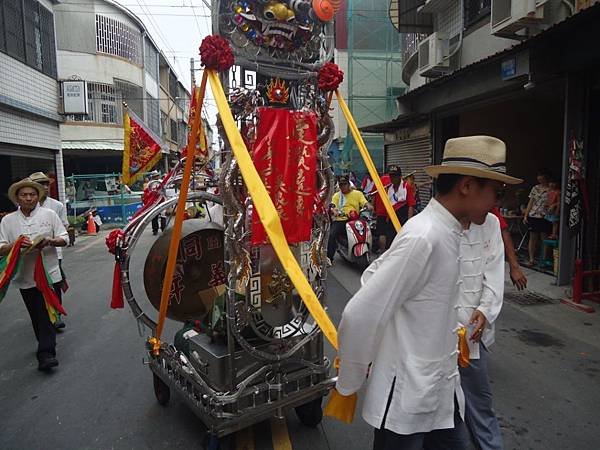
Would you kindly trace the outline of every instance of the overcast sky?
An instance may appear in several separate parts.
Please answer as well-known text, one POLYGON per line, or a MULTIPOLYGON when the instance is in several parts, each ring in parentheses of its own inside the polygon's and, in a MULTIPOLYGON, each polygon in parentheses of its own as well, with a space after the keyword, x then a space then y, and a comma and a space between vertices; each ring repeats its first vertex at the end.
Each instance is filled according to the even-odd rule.
MULTIPOLYGON (((199 58, 198 49, 203 38, 212 32, 212 27, 209 9, 202 0, 115 0, 133 12, 143 21, 155 42, 166 56, 180 79, 186 87, 191 88, 190 58, 199 58)), ((216 111, 212 97, 208 92, 207 107, 211 124, 213 126, 216 111)), ((198 83, 201 76, 201 72, 195 72, 198 83)), ((207 5, 211 5, 211 0, 206 0, 207 5)), ((198 61, 195 67, 199 67, 198 61)))

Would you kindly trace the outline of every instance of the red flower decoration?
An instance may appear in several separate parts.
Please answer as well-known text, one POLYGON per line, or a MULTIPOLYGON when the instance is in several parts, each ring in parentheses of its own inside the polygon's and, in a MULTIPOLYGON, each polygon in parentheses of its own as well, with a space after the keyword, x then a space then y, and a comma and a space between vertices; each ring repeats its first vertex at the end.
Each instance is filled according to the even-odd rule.
POLYGON ((108 235, 105 241, 106 245, 110 254, 116 254, 117 242, 123 240, 124 236, 123 230, 119 229, 115 229, 108 235))
POLYGON ((320 70, 318 74, 318 87, 322 90, 327 92, 336 90, 342 82, 344 78, 344 73, 340 70, 338 65, 334 63, 326 63, 320 70))
POLYGON ((200 55, 202 65, 209 69, 215 70, 219 72, 227 71, 234 63, 234 57, 233 52, 228 42, 223 37, 210 35, 203 39, 200 48, 200 55))

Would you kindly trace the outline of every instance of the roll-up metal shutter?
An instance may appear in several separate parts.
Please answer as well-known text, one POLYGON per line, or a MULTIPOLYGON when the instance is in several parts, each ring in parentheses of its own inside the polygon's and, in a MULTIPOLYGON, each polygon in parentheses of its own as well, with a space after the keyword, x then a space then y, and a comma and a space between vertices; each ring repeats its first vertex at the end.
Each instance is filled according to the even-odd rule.
MULTIPOLYGON (((432 164, 432 153, 431 138, 429 134, 421 137, 403 140, 385 146, 385 161, 386 167, 391 164, 399 165, 404 175, 416 170, 415 177, 416 183, 420 185, 430 180, 423 169, 432 164)), ((419 189, 420 197, 424 207, 431 197, 431 185, 419 189)))

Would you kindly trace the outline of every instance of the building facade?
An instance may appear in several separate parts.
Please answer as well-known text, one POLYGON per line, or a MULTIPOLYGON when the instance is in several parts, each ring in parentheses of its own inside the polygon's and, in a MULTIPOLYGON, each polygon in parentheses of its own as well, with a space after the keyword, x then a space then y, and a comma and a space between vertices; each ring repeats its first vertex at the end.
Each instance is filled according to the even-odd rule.
POLYGON ((62 86, 63 97, 69 95, 65 87, 81 82, 82 89, 79 95, 84 97, 77 108, 62 111, 65 121, 59 126, 66 174, 119 173, 121 169, 123 142, 123 119, 124 105, 140 119, 163 144, 163 168, 168 167, 168 158, 180 148, 182 124, 187 121, 186 111, 189 100, 189 93, 178 80, 174 71, 144 26, 140 19, 127 9, 110 1, 94 0, 83 2, 76 0, 65 0, 55 7, 58 62, 58 79, 62 86))
POLYGON ((566 207, 561 212, 557 281, 561 284, 570 283, 575 258, 583 258, 588 266, 597 267, 600 263, 600 237, 597 226, 600 185, 597 180, 598 158, 600 141, 594 121, 598 114, 597 98, 600 93, 600 54, 597 50, 600 34, 597 25, 600 15, 600 5, 595 1, 521 0, 392 0, 389 17, 401 34, 404 57, 402 75, 410 90, 397 99, 399 115, 396 119, 363 128, 368 131, 383 133, 386 141, 385 160, 400 163, 404 169, 417 170, 417 180, 425 181, 423 166, 440 161, 446 139, 462 135, 488 134, 501 138, 508 144, 508 172, 525 180, 523 185, 510 191, 503 203, 510 216, 515 216, 514 227, 519 228, 517 221, 540 169, 549 170, 562 185, 563 205, 568 184, 571 151, 576 144, 583 146, 587 174, 588 208, 580 233, 570 227, 566 207))
POLYGON ((64 199, 63 168, 60 141, 59 125, 62 119, 58 113, 60 101, 55 44, 55 33, 53 9, 57 2, 46 0, 3 0, 0 4, 0 193, 0 212, 11 211, 14 207, 5 195, 11 183, 36 171, 48 172, 58 179, 60 197, 64 199))
MULTIPOLYGON (((334 60, 344 73, 344 81, 340 87, 340 91, 344 97, 358 126, 390 120, 397 115, 395 98, 406 89, 401 77, 402 60, 400 50, 400 37, 389 21, 388 16, 382 13, 380 0, 352 0, 342 3, 337 13, 334 60)), ((336 173, 354 171, 359 177, 366 174, 366 169, 355 141, 349 133, 346 121, 338 107, 336 99, 332 99, 332 113, 336 130, 336 139, 329 151, 336 173)), ((383 153, 383 137, 376 133, 368 133, 363 136, 364 141, 378 170, 382 172, 384 168, 383 153)))

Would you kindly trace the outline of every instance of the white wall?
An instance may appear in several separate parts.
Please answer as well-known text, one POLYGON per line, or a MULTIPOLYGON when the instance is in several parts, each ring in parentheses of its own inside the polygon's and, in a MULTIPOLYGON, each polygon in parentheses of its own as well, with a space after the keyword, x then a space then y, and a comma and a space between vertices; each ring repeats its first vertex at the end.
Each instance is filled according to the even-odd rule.
POLYGON ((125 60, 115 57, 100 55, 93 55, 84 53, 65 51, 62 50, 58 52, 58 75, 59 79, 67 79, 74 75, 91 82, 113 84, 113 79, 116 78, 128 81, 139 86, 143 86, 144 72, 142 68, 136 66, 125 60))
POLYGON ((68 124, 61 124, 60 131, 61 139, 65 141, 79 141, 83 140, 96 141, 123 141, 123 128, 119 126, 115 126, 99 125, 91 122, 89 125, 77 125, 70 121, 68 124))
MULTIPOLYGON (((342 112, 339 107, 336 96, 334 94, 331 105, 332 109, 331 114, 335 128, 334 139, 345 139, 347 132, 347 124, 342 112)), ((339 88, 340 92, 346 101, 348 96, 348 84, 347 80, 348 64, 348 55, 347 50, 342 50, 334 49, 334 61, 345 74, 344 80, 339 88)))

